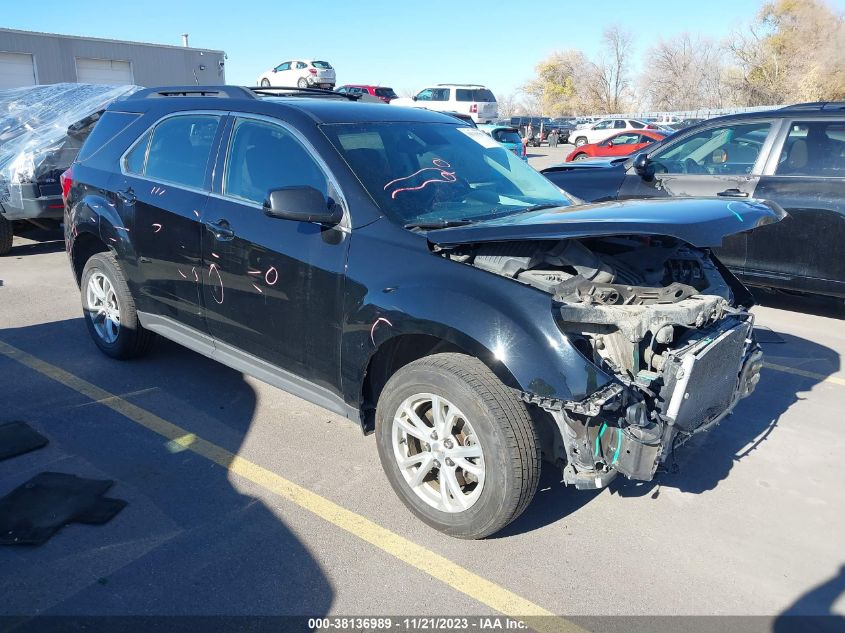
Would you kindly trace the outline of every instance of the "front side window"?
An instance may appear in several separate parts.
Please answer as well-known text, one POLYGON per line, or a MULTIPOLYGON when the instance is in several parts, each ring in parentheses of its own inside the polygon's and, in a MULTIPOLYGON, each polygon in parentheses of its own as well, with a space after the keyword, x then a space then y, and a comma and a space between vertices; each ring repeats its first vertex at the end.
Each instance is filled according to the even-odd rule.
POLYGON ((213 142, 221 117, 213 115, 181 115, 168 118, 159 123, 152 132, 146 164, 142 174, 146 177, 198 188, 203 186, 213 142))
POLYGON ((752 173, 755 164, 771 127, 770 122, 756 122, 754 123, 740 123, 710 128, 691 135, 659 151, 651 158, 656 173, 716 175, 739 175, 752 173))
POLYGON ((283 71, 290 70, 291 64, 291 62, 285 62, 276 67, 277 72, 278 71, 283 71))
POLYGON ((273 123, 249 119, 239 119, 236 124, 229 149, 224 175, 223 192, 227 195, 262 205, 271 190, 285 187, 302 186, 311 186, 328 197, 328 182, 325 175, 307 149, 286 129, 273 123))
POLYGON ((781 153, 776 170, 776 175, 827 177, 845 177, 845 120, 793 122, 781 153))
POLYGON ((434 89, 429 88, 422 91, 416 96, 416 100, 421 101, 433 101, 433 95, 434 89))
POLYGON ((320 128, 341 155, 378 206, 393 220, 402 224, 443 220, 474 220, 514 214, 537 205, 568 206, 572 201, 554 185, 510 151, 479 129, 445 123, 394 122, 368 122, 364 124, 324 124, 320 128))

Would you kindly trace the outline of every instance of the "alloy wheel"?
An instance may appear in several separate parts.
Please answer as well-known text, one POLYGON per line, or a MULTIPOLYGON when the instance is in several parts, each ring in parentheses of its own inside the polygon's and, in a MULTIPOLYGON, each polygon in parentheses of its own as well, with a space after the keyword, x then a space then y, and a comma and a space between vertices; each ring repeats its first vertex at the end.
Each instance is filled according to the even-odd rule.
POLYGON ((454 513, 466 511, 477 502, 483 489, 485 477, 485 463, 482 448, 468 419, 457 407, 441 396, 422 392, 407 398, 395 413, 392 434, 393 453, 403 477, 415 494, 431 507, 444 512, 454 513))
POLYGON ((105 342, 111 344, 117 340, 120 329, 120 308, 113 284, 102 272, 94 272, 89 279, 86 290, 86 306, 96 334, 105 342))

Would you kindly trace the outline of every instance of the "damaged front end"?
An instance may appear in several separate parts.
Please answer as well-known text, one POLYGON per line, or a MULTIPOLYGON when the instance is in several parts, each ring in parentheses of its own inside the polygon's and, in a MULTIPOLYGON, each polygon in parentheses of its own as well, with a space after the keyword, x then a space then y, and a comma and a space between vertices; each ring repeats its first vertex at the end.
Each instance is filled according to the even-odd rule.
POLYGON ((581 489, 602 488, 619 473, 632 479, 649 481, 678 445, 719 423, 757 384, 763 356, 753 336, 753 317, 746 309, 750 307, 742 288, 708 251, 671 237, 621 235, 558 240, 493 242, 460 246, 442 253, 447 257, 549 292, 557 324, 583 356, 616 379, 580 401, 552 400, 525 393, 524 397, 552 414, 560 434, 546 451, 562 468, 565 482, 581 489))

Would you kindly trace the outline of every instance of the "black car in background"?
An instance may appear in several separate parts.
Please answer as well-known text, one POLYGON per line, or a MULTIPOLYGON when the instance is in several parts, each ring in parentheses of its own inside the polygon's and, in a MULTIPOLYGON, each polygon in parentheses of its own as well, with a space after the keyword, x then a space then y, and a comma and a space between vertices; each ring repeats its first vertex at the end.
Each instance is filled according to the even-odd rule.
POLYGON ((579 205, 513 153, 482 132, 453 117, 420 109, 351 102, 339 94, 317 90, 255 89, 227 86, 148 89, 106 109, 65 178, 68 188, 64 235, 90 336, 104 354, 121 359, 142 355, 159 335, 345 416, 375 436, 384 471, 398 496, 422 521, 456 537, 480 538, 503 528, 526 508, 538 486, 541 457, 578 489, 602 488, 617 475, 649 481, 677 446, 721 421, 757 384, 762 360, 752 329, 750 294, 708 251, 731 233, 779 220, 780 209, 754 201, 674 200, 579 205))
MULTIPOLYGON (((636 157, 603 162, 569 163, 542 170, 545 176, 571 194, 588 201, 695 196, 706 196, 739 202, 753 198, 770 200, 784 208, 788 215, 782 222, 732 236, 716 251, 720 258, 745 284, 845 298, 845 103, 813 103, 796 105, 772 111, 738 114, 711 119, 677 132, 636 157)), ((736 220, 742 227, 741 213, 736 220)))

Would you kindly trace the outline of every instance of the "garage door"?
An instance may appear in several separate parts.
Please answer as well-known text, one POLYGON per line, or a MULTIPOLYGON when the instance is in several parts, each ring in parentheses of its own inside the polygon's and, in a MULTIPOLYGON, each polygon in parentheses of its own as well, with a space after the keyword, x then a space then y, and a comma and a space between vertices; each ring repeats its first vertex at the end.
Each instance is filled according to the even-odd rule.
POLYGON ((106 84, 110 85, 129 84, 134 84, 130 62, 126 61, 84 58, 76 58, 77 81, 81 83, 106 84))
POLYGON ((19 53, 0 52, 0 88, 10 88, 35 85, 36 81, 33 56, 31 54, 19 53))

